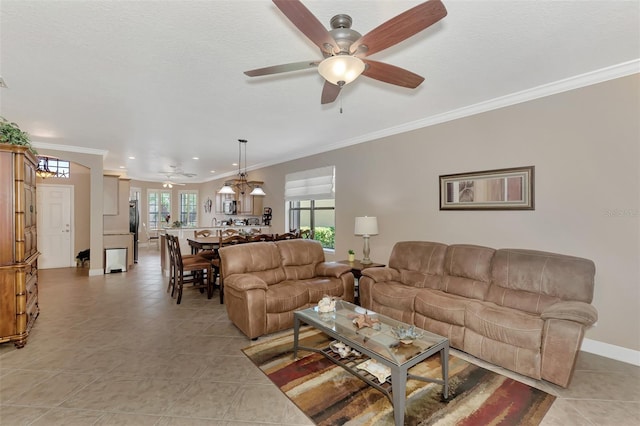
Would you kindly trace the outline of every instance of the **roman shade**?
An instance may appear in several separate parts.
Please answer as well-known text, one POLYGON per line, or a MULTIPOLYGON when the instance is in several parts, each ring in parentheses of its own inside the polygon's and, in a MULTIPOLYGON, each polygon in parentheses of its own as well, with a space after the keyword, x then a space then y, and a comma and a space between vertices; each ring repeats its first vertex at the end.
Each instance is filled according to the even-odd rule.
POLYGON ((287 174, 285 177, 285 200, 289 201, 304 200, 308 200, 331 199, 335 198, 335 166, 328 166, 326 167, 313 169, 287 174))

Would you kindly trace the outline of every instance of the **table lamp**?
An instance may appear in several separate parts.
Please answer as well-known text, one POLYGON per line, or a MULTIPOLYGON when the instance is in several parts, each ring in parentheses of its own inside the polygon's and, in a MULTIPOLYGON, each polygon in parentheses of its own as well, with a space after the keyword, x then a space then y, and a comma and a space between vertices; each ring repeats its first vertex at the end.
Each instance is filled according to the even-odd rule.
POLYGON ((369 237, 373 235, 378 235, 378 228, 377 217, 370 217, 367 216, 363 217, 355 217, 355 235, 359 235, 363 236, 364 242, 363 254, 364 256, 361 262, 363 264, 371 264, 372 262, 369 256, 370 252, 369 241, 369 237))

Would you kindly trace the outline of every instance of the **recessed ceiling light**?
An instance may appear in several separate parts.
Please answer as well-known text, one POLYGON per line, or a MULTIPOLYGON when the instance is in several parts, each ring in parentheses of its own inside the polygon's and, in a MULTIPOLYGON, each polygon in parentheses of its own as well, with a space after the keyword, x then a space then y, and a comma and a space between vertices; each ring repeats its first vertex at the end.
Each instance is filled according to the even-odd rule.
POLYGON ((233 166, 238 166, 238 163, 232 163, 233 166))
POLYGON ((199 157, 192 157, 193 160, 199 160, 199 157))
POLYGON ((215 170, 211 170, 210 173, 215 173, 215 170))
POLYGON ((136 158, 134 156, 130 156, 128 157, 130 160, 134 160, 136 158))
POLYGON ((125 169, 127 167, 123 166, 118 167, 121 169, 125 169))

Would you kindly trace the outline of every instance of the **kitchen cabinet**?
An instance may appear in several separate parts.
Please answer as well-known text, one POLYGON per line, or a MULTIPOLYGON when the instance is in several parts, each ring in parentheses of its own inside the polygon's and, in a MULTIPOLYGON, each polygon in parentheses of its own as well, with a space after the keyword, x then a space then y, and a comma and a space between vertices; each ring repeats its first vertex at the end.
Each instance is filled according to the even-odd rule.
POLYGON ((103 175, 103 215, 118 215, 119 209, 119 176, 115 175, 103 175))
POLYGON ((36 172, 38 160, 26 147, 4 144, 0 144, 0 236, 0 310, 0 342, 13 342, 17 348, 25 345, 30 331, 39 313, 38 295, 37 242, 36 197, 36 172))

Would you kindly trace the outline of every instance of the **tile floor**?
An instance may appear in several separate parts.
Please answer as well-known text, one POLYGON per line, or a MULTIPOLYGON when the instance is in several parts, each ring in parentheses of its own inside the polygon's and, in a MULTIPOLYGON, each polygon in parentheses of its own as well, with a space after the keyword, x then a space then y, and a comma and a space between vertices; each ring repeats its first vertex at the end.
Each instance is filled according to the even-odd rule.
MULTIPOLYGON (((252 343, 231 324, 216 294, 210 300, 196 290, 188 289, 180 306, 166 292, 166 278, 161 275, 158 250, 141 248, 139 264, 126 273, 89 277, 85 268, 39 270, 41 313, 24 348, 17 350, 13 344, 0 344, 0 425, 238 425, 313 425, 239 350, 252 343)), ((543 382, 527 381, 559 397, 545 418, 543 425, 635 425, 640 417, 640 368, 581 352, 573 383, 569 389, 562 389, 543 382)))

